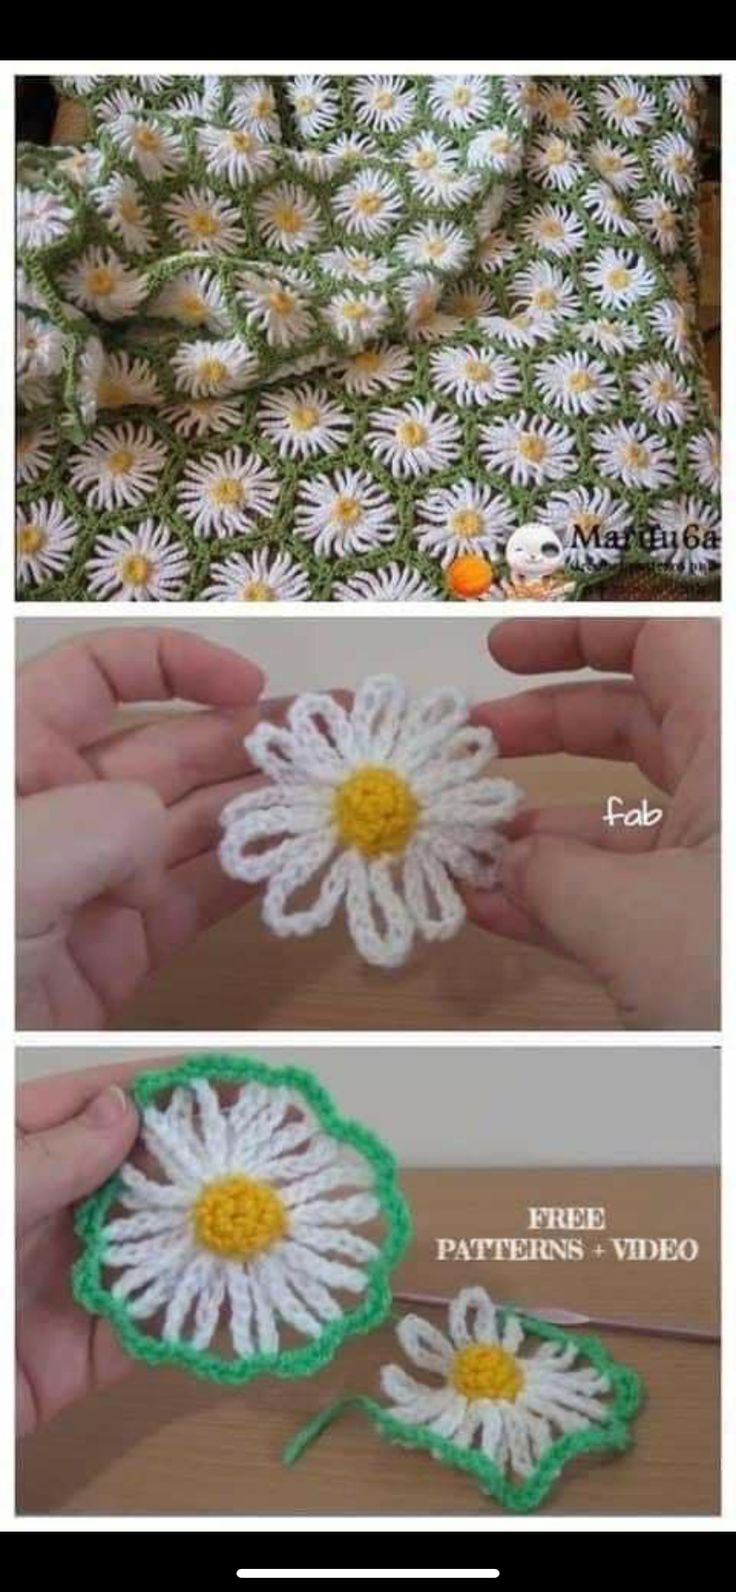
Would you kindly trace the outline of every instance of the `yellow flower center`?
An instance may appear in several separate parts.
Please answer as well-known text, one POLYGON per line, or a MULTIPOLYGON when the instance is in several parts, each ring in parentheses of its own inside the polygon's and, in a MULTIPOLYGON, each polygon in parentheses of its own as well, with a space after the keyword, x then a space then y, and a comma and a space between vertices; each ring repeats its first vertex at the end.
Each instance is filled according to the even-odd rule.
POLYGON ((631 279, 631 274, 629 270, 624 267, 619 265, 614 267, 608 272, 607 279, 607 284, 613 291, 621 291, 628 287, 631 279))
POLYGON ((367 190, 356 195, 354 201, 354 206, 358 213, 369 215, 373 214, 380 209, 382 203, 381 196, 374 190, 367 190))
POLYGON ((254 147, 255 141, 250 133, 242 131, 236 131, 229 134, 229 143, 231 148, 238 153, 249 153, 254 147))
POLYGON ((621 95, 615 103, 615 110, 621 117, 631 117, 637 112, 638 106, 638 100, 632 95, 621 95))
POLYGON ((88 291, 96 296, 103 297, 108 295, 113 291, 115 284, 115 278, 112 271, 108 267, 102 266, 91 270, 87 277, 87 283, 88 291))
POLYGON ((242 504, 244 497, 244 491, 242 482, 236 478, 224 476, 213 482, 210 492, 210 496, 213 503, 221 507, 237 507, 242 504))
POLYGON ((350 321, 359 322, 369 316, 370 312, 369 306, 363 301, 357 300, 352 300, 343 305, 343 313, 345 318, 350 321))
POLYGON ((178 305, 181 316, 191 324, 199 324, 206 318, 207 308, 204 300, 200 294, 193 290, 186 290, 180 295, 178 305))
POLYGON ((288 1225, 286 1208, 278 1192, 267 1184, 246 1175, 233 1175, 213 1182, 205 1187, 195 1202, 192 1213, 196 1239, 201 1246, 222 1257, 242 1260, 269 1248, 286 1234, 288 1225))
POLYGON ((120 408, 129 403, 131 399, 130 389, 123 382, 117 382, 108 376, 103 376, 98 384, 97 397, 99 405, 104 408, 120 408))
POLYGON ((428 257, 434 259, 441 259, 447 251, 447 244, 446 240, 439 238, 427 240, 425 247, 425 252, 428 257))
POLYGON ((294 306, 294 296, 286 288, 277 288, 270 291, 267 297, 267 302, 269 306, 276 314, 283 315, 290 313, 294 306))
POLYGON ((582 511, 576 515, 573 525, 573 529, 577 529, 587 535, 599 528, 602 522, 599 516, 589 511, 582 511))
POLYGON ((372 350, 367 350, 354 357, 352 364, 353 368, 363 373, 369 374, 373 373, 381 368, 383 361, 382 355, 372 350))
POLYGON ((546 162, 548 166, 557 166, 563 164, 567 155, 567 149, 564 141, 560 139, 556 139, 551 141, 546 150, 546 162))
POLYGON ((685 175, 689 173, 691 166, 691 157, 689 152, 677 153, 671 158, 671 166, 675 173, 681 175, 685 175))
POLYGON ((20 528, 18 535, 18 551, 23 556, 32 556, 39 552, 45 544, 46 538, 45 532, 38 524, 29 523, 20 528))
POLYGON ((481 1399, 515 1402, 524 1384, 524 1375, 518 1360, 497 1344, 473 1343, 459 1350, 454 1357, 449 1380, 456 1391, 470 1401, 481 1399))
POLYGON ((270 91, 266 91, 255 99, 253 106, 253 113, 256 118, 266 118, 274 111, 274 100, 270 91))
POLYGON ((340 494, 335 498, 330 511, 330 518, 340 526, 348 527, 356 523, 362 512, 359 500, 347 494, 340 494))
POLYGON ((146 585, 152 572, 151 562, 143 555, 139 553, 132 553, 123 557, 118 564, 118 573, 125 584, 137 587, 142 587, 146 585))
POLYGON ((212 212, 204 209, 200 209, 192 212, 189 218, 189 230, 197 236, 204 237, 213 236, 217 230, 217 221, 212 212))
POLYGON ((316 107, 316 101, 313 95, 307 93, 298 96, 295 102, 295 107, 298 113, 302 115, 310 114, 316 107))
POLYGON ((126 195, 121 198, 118 205, 119 215, 125 221, 131 224, 135 224, 140 221, 141 213, 141 208, 138 202, 130 195, 126 195))
POLYGON ((137 147, 145 151, 151 152, 157 150, 159 146, 160 140, 157 130, 144 126, 136 129, 134 135, 134 142, 137 147))
POLYGON ((503 156, 507 155, 511 149, 511 141, 507 134, 497 134, 490 140, 490 149, 493 154, 503 156))
POLYGON ((561 94, 553 94, 548 101, 548 112, 551 117, 558 121, 567 121, 572 117, 573 109, 568 100, 561 94))
POLYGON ((661 230, 667 233, 673 233, 676 227, 676 218, 673 212, 662 206, 656 213, 656 221, 661 230))
POLYGON ((563 227, 561 222, 556 217, 545 217, 538 223, 538 230, 540 237, 552 240, 558 239, 563 233, 563 227))
POLYGON ((438 157, 436 150, 429 148, 424 148, 414 153, 411 159, 411 163, 414 168, 418 170, 431 170, 436 166, 438 157))
POLYGON ((415 420, 407 420, 400 423, 396 432, 396 439, 403 446, 409 448, 415 448, 426 444, 428 434, 426 426, 415 420))
POLYGON ((298 432, 306 432, 312 429, 318 424, 320 417, 320 410, 312 405, 296 405, 290 412, 289 418, 292 429, 298 432))
POLYGON ((275 206, 272 215, 272 220, 277 229, 288 234, 297 234, 302 228, 302 216, 300 210, 292 204, 284 203, 275 206))
POLYGON ((555 308, 557 301, 557 294, 551 287, 537 288, 533 294, 532 303, 539 309, 546 310, 555 308))
POLYGON ((454 88, 450 96, 450 103, 459 108, 465 108, 471 102, 471 90, 465 85, 460 85, 454 88))
POLYGON ((391 769, 367 765, 353 772, 336 790, 333 799, 333 816, 343 845, 356 848, 369 859, 404 850, 414 831, 419 813, 419 804, 406 781, 391 769))
POLYGON ((567 385, 570 392, 575 393, 583 393, 589 391, 593 385, 593 380, 589 372, 582 370, 576 370, 569 376, 567 385))
POLYGON ((215 358, 205 358, 199 363, 198 372, 200 379, 211 385, 218 385, 228 377, 229 373, 225 363, 215 358))
POLYGON ((645 467, 648 463, 648 453, 645 446, 636 442, 628 442, 622 450, 622 457, 624 464, 632 468, 639 469, 645 467))
POLYGON ((240 594, 240 600, 247 602, 276 601, 276 595, 272 588, 262 581, 254 580, 243 587, 240 594))
POLYGON ((135 456, 131 450, 122 448, 112 452, 108 457, 107 462, 108 473, 114 476, 124 475, 129 471, 135 462, 135 456))
POLYGON ((518 452, 522 458, 534 463, 540 463, 545 459, 547 452, 547 445, 543 438, 529 434, 522 434, 518 441, 518 452))
POLYGON ((661 378, 654 382, 652 388, 652 394, 655 399, 659 401, 669 401, 675 396, 676 390, 673 382, 667 378, 661 378))
POLYGON ((454 534, 465 537, 472 537, 478 535, 483 530, 483 518, 478 510, 471 508, 465 508, 456 511, 450 518, 450 527, 454 534))
POLYGON ((479 383, 487 381, 492 374, 492 368, 488 362, 478 359, 471 358, 466 361, 465 366, 465 374, 468 380, 479 383))
POLYGON ((375 108, 384 111, 392 109, 395 103, 395 94, 390 90, 384 89, 378 91, 374 97, 374 104, 375 108))

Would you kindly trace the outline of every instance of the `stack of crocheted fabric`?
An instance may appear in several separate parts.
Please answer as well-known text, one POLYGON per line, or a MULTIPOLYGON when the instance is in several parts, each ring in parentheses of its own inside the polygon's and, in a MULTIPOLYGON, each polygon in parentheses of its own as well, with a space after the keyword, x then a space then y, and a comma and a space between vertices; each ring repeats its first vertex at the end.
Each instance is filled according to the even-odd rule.
POLYGON ((63 79, 59 90, 84 100, 87 128, 81 146, 21 147, 19 182, 19 449, 18 581, 21 596, 66 599, 569 599, 625 564, 699 581, 719 564, 717 434, 696 327, 698 94, 686 78, 383 77, 63 79))

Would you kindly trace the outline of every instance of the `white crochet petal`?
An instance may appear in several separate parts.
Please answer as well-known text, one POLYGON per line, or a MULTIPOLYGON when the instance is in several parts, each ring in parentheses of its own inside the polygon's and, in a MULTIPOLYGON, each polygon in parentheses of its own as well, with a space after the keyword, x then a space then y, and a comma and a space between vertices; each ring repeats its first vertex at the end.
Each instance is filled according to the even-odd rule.
POLYGON ((467 1406, 467 1402, 464 1397, 448 1388, 445 1392, 445 1401, 444 1408, 434 1415, 427 1423, 428 1429, 438 1435, 451 1439, 455 1437, 463 1422, 467 1406))
POLYGON ((467 703, 462 693, 450 687, 437 689, 409 704, 396 744, 394 762, 397 768, 406 773, 416 772, 426 764, 450 734, 461 727, 467 717, 467 703))
POLYGON ((153 1207, 168 1211, 180 1211, 188 1205, 191 1196, 188 1188, 179 1185, 160 1182, 148 1178, 129 1162, 121 1168, 119 1175, 123 1186, 120 1195, 120 1203, 128 1209, 135 1210, 153 1207))
POLYGON ((286 1240, 280 1247, 279 1254, 289 1274, 315 1276, 328 1285, 335 1288, 341 1288, 353 1293, 359 1293, 365 1290, 366 1278, 362 1271, 339 1262, 312 1253, 306 1245, 297 1242, 286 1240))
POLYGON ((276 1317, 285 1321, 303 1336, 313 1338, 319 1336, 322 1324, 318 1316, 309 1311, 294 1289, 277 1254, 263 1254, 251 1264, 254 1278, 263 1291, 276 1317))
POLYGON ((352 1223, 361 1224, 374 1219, 379 1212, 379 1203, 375 1196, 365 1193, 358 1193, 343 1198, 331 1200, 316 1200, 304 1203, 294 1215, 293 1226, 315 1223, 319 1226, 337 1226, 343 1223, 352 1223))
POLYGON ((394 751, 406 706, 407 694, 402 682, 390 676, 374 676, 365 680, 356 693, 352 713, 352 723, 357 757, 363 762, 380 764, 389 759, 394 751))
POLYGON ((230 1333, 235 1353, 242 1357, 249 1357, 254 1352, 254 1309, 253 1294, 250 1282, 244 1270, 232 1261, 226 1267, 224 1273, 226 1288, 230 1306, 230 1333))
POLYGON ((197 1253, 180 1272, 174 1289, 166 1310, 161 1334, 163 1341, 176 1342, 181 1340, 185 1323, 196 1301, 214 1277, 216 1270, 211 1258, 197 1253))
POLYGON ((223 1269, 214 1267, 195 1304, 194 1316, 191 1339, 191 1346, 200 1351, 210 1346, 219 1323, 226 1294, 226 1282, 223 1269))
POLYGON ((310 907, 291 911, 286 910, 289 900, 298 889, 310 881, 329 860, 335 849, 335 839, 329 835, 302 841, 300 855, 292 860, 269 881, 264 897, 262 911, 264 922, 278 935, 308 935, 318 928, 328 927, 348 884, 349 866, 349 853, 340 853, 321 881, 316 899, 310 907))
POLYGON ((105 1231, 106 1240, 122 1242, 153 1236, 159 1237, 172 1233, 181 1227, 182 1216, 181 1210, 149 1210, 143 1209, 130 1216, 117 1218, 106 1224, 105 1231))
POLYGON ((254 764, 278 784, 304 783, 304 771, 296 741, 290 730, 275 724, 264 722, 258 724, 246 738, 244 744, 254 764))
POLYGON ((324 815, 312 815, 300 826, 300 814, 284 806, 265 813, 255 813, 239 818, 230 824, 220 843, 219 856, 222 867, 230 877, 249 883, 258 883, 269 879, 275 874, 289 877, 292 869, 299 867, 310 842, 302 837, 311 833, 315 838, 312 842, 313 846, 326 836, 324 815), (283 836, 286 831, 291 838, 280 839, 269 848, 258 844, 268 837, 283 836), (249 851, 247 847, 259 847, 249 851))
POLYGON ((505 1441, 503 1420, 498 1403, 491 1400, 476 1401, 476 1412, 480 1427, 481 1448, 487 1459, 494 1463, 498 1463, 499 1452, 505 1448, 505 1441))
POLYGON ((191 1085, 199 1110, 199 1131, 211 1176, 222 1176, 228 1169, 228 1136, 226 1119, 221 1109, 217 1093, 206 1079, 195 1079, 191 1085))
POLYGON ((431 1412, 445 1393, 445 1388, 428 1388, 414 1378, 401 1366, 394 1364, 388 1364, 380 1368, 380 1384, 386 1396, 398 1405, 416 1404, 425 1400, 431 1412))
POLYGON ((427 941, 450 939, 455 934, 465 918, 465 907, 444 866, 430 851, 419 843, 415 843, 408 851, 404 859, 402 884, 405 900, 414 922, 427 941))
POLYGON ((279 784, 263 785, 254 790, 248 790, 233 798, 223 809, 220 815, 220 822, 225 827, 252 813, 282 807, 287 799, 290 807, 300 810, 304 807, 314 806, 318 810, 323 810, 328 793, 316 789, 312 783, 303 781, 299 783, 290 783, 285 792, 279 784))
POLYGON ((530 1437, 529 1425, 515 1405, 503 1402, 500 1407, 508 1449, 509 1463, 512 1470, 522 1477, 528 1477, 535 1468, 536 1460, 530 1437))
POLYGON ((259 1174, 265 1178, 272 1178, 280 1184, 296 1180, 330 1166, 340 1159, 340 1147, 327 1136, 321 1138, 316 1136, 307 1149, 296 1155, 283 1154, 269 1146, 264 1153, 268 1158, 259 1162, 259 1174))
MULTIPOLYGON (((287 1122, 267 1139, 262 1135, 255 1141, 245 1142, 242 1152, 241 1168, 258 1177, 276 1182, 282 1181, 279 1170, 286 1153, 297 1149, 309 1139, 313 1132, 313 1124, 300 1116, 297 1120, 287 1122)), ((294 1159, 298 1162, 306 1160, 306 1153, 294 1159)))
POLYGON ((159 1111, 150 1106, 143 1113, 141 1128, 141 1137, 146 1148, 155 1159, 172 1182, 177 1182, 190 1191, 200 1186, 207 1179, 208 1169, 204 1153, 192 1127, 186 1127, 170 1119, 165 1111, 159 1111))
POLYGON ((511 782, 503 778, 493 779, 478 779, 468 786, 449 790, 439 790, 435 799, 429 794, 424 811, 425 822, 450 825, 459 824, 477 826, 488 831, 494 825, 509 821, 519 809, 519 789, 511 782))
POLYGON ((311 778, 331 784, 345 777, 356 754, 357 748, 350 717, 344 708, 329 693, 305 693, 294 701, 289 710, 289 721, 300 764, 311 778))
POLYGON ((303 1299, 308 1307, 323 1323, 341 1318, 342 1312, 340 1305, 333 1297, 328 1288, 318 1278, 312 1269, 308 1271, 289 1271, 290 1279, 296 1291, 303 1299))
POLYGON ((396 1335, 408 1358, 422 1369, 447 1375, 453 1358, 453 1351, 447 1338, 430 1323, 415 1315, 410 1314, 400 1320, 396 1328, 396 1335))
POLYGON ((425 800, 477 777, 495 754, 495 743, 489 730, 480 726, 465 725, 451 735, 428 764, 414 774, 412 782, 414 792, 425 800))
POLYGON ((258 1256, 250 1267, 250 1284, 253 1307, 253 1328, 256 1348, 264 1353, 276 1353, 279 1347, 279 1335, 276 1318, 267 1290, 261 1283, 258 1273, 258 1256))
POLYGON ((409 912, 394 886, 389 862, 384 857, 367 864, 358 852, 348 852, 350 871, 346 900, 346 909, 349 928, 357 949, 369 963, 383 967, 397 967, 405 961, 414 939, 414 927, 409 912))
POLYGON ((518 1317, 513 1314, 508 1314, 504 1322, 500 1337, 501 1346, 510 1354, 517 1355, 524 1341, 525 1335, 523 1327, 518 1317))
POLYGON ((496 1311, 486 1291, 481 1287, 471 1287, 460 1291, 449 1304, 448 1323, 451 1339, 457 1348, 462 1348, 474 1342, 498 1343, 496 1311))
POLYGON ((377 1245, 361 1235, 352 1232, 347 1228, 323 1226, 311 1221, 303 1221, 296 1215, 290 1225, 291 1235, 317 1254, 340 1255, 358 1262, 367 1262, 375 1258, 379 1253, 377 1245))
POLYGON ((422 835, 424 848, 446 865, 452 877, 480 887, 494 888, 498 881, 500 859, 506 842, 503 837, 490 831, 481 841, 467 829, 458 829, 456 835, 450 836, 444 831, 427 826, 422 835))
POLYGON ((370 1186, 372 1182, 372 1172, 367 1163, 360 1173, 348 1171, 343 1163, 338 1163, 330 1167, 322 1169, 310 1176, 286 1185, 280 1189, 281 1198, 287 1209, 295 1209, 311 1201, 316 1197, 337 1188, 344 1188, 357 1185, 370 1186))

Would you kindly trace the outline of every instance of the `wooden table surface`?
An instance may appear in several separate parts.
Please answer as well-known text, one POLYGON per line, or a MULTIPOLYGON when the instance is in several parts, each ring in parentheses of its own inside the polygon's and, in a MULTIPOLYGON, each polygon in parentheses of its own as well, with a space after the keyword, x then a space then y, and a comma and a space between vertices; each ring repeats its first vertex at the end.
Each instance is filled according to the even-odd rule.
MULTIPOLYGON (((355 953, 342 921, 306 940, 278 940, 262 927, 257 902, 252 903, 211 929, 150 979, 118 1018, 115 1027, 127 1030, 237 1030, 244 1032, 299 1029, 412 1030, 614 1030, 622 1026, 608 994, 586 972, 549 952, 494 937, 468 924, 450 944, 428 946, 421 941, 407 966, 391 974, 369 967, 355 953)), ((602 810, 609 792, 635 803, 646 793, 656 806, 656 792, 632 765, 562 755, 504 760, 498 770, 527 789, 529 804, 598 804, 602 810)))
MULTIPOLYGON (((500 1511, 469 1479, 434 1462, 428 1455, 387 1445, 358 1413, 341 1418, 288 1470, 280 1462, 282 1447, 306 1419, 342 1392, 374 1391, 377 1366, 398 1356, 392 1331, 386 1324, 367 1339, 352 1339, 319 1377, 290 1383, 263 1380, 240 1392, 197 1381, 176 1370, 137 1366, 124 1382, 70 1410, 20 1445, 18 1509, 22 1515, 495 1515, 500 1511)), ((718 1324, 717 1174, 709 1169, 415 1171, 404 1174, 404 1186, 414 1212, 416 1238, 396 1275, 395 1288, 449 1295, 465 1285, 482 1283, 498 1298, 530 1307, 546 1305, 710 1328, 718 1324), (435 1256, 435 1237, 516 1236, 526 1232, 528 1204, 606 1206, 609 1236, 693 1236, 701 1246, 695 1262, 619 1262, 609 1257, 568 1263, 440 1263, 435 1256)), ((719 1350, 710 1344, 601 1332, 612 1353, 641 1372, 646 1386, 646 1403, 635 1425, 635 1445, 623 1456, 581 1459, 564 1472, 543 1511, 564 1515, 709 1515, 719 1510, 719 1350)), ((441 1327, 443 1312, 426 1311, 441 1327)))

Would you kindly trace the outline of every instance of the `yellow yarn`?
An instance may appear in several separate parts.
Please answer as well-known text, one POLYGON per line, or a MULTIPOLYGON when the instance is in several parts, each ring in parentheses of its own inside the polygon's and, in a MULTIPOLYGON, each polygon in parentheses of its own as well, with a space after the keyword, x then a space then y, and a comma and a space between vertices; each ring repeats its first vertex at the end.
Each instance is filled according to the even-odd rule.
POLYGON ((208 1184, 199 1195, 193 1208, 193 1218, 196 1237, 201 1246, 219 1255, 235 1259, 243 1259, 268 1248, 287 1232, 287 1212, 279 1193, 270 1186, 246 1175, 233 1175, 208 1184))
POLYGON ((405 780, 389 768, 366 765, 349 776, 336 790, 333 803, 333 814, 341 840, 346 846, 355 847, 366 857, 373 858, 403 850, 414 832, 419 812, 419 803, 405 780))
POLYGON ((523 1385, 523 1372, 518 1361, 498 1344, 474 1343, 463 1348, 455 1355, 450 1375, 450 1381, 455 1390, 469 1400, 485 1399, 515 1401, 523 1385))

